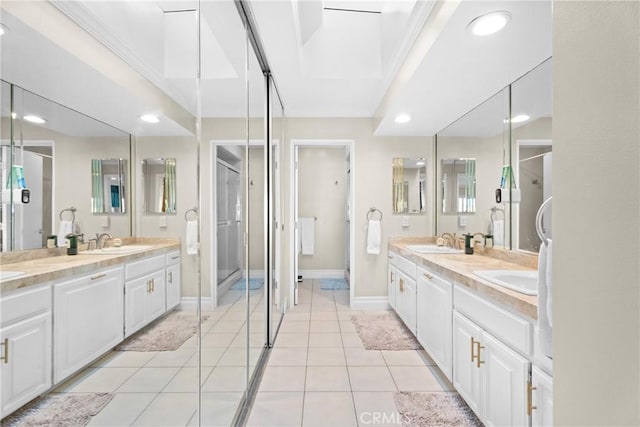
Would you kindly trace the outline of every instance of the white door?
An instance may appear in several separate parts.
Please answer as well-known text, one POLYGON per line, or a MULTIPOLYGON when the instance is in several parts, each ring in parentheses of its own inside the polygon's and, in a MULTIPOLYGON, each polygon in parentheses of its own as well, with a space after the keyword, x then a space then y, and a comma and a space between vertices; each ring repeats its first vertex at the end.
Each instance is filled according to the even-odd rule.
POLYGON ((462 316, 454 310, 453 317, 453 385, 474 412, 481 418, 480 392, 480 370, 473 356, 475 350, 473 344, 480 339, 481 329, 474 323, 462 316))
POLYGON ((298 164, 298 146, 294 146, 294 172, 293 183, 294 209, 295 233, 295 245, 293 257, 294 273, 292 280, 293 284, 293 301, 294 305, 298 305, 298 285, 299 257, 300 239, 298 215, 298 181, 299 177, 298 164))
POLYGON ((30 192, 30 202, 27 204, 22 204, 16 205, 16 249, 21 250, 43 248, 43 161, 42 157, 31 152, 22 150, 24 173, 26 185, 30 192))
POLYGON ((484 362, 481 366, 481 380, 483 384, 482 392, 483 400, 483 423, 487 426, 528 426, 529 419, 527 413, 526 404, 527 384, 529 368, 529 362, 484 331, 481 338, 482 348, 479 352, 480 361, 484 362))
POLYGON ((0 331, 0 340, 2 344, 3 360, 0 364, 0 371, 2 386, 2 413, 7 414, 47 390, 51 385, 51 371, 52 367, 51 358, 51 313, 48 312, 12 325, 0 331))
POLYGON ((534 366, 532 369, 532 378, 531 380, 533 388, 531 392, 532 410, 531 409, 532 421, 532 427, 548 427, 553 426, 553 383, 552 378, 543 372, 538 368, 534 366))
POLYGON ((405 285, 406 295, 406 322, 407 326, 412 333, 416 336, 416 326, 417 296, 416 281, 412 279, 408 279, 405 285))

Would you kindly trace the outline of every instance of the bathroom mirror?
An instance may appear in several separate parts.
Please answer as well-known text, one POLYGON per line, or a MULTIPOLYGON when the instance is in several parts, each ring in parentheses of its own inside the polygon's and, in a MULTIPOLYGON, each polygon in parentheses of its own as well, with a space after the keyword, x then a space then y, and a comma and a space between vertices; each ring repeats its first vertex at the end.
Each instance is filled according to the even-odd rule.
POLYGON ((176 158, 160 158, 158 159, 146 159, 142 161, 144 201, 144 210, 146 214, 176 214, 176 158))
POLYGON ((476 192, 475 159, 467 158, 460 158, 456 159, 441 159, 442 210, 443 213, 474 213, 476 210, 476 192))
POLYGON ((91 159, 92 188, 91 209, 92 214, 122 214, 126 212, 126 187, 127 163, 125 159, 91 159))
POLYGON ((393 177, 392 181, 393 189, 392 193, 393 201, 393 214, 420 214, 425 212, 426 198, 425 186, 426 184, 426 167, 424 158, 393 158, 392 171, 393 177))

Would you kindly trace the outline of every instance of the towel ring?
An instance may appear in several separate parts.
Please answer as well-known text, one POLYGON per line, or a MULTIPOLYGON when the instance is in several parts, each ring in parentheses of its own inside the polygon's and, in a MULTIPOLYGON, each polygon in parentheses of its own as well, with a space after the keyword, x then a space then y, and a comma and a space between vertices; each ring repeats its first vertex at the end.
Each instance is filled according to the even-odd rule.
POLYGON ((379 214, 379 219, 377 220, 381 221, 383 217, 383 216, 382 212, 378 209, 374 207, 373 207, 369 209, 367 215, 367 220, 372 220, 376 213, 379 214))
POLYGON ((190 221, 189 217, 189 213, 193 213, 195 214, 195 218, 193 220, 197 221, 198 219, 198 213, 197 208, 191 208, 185 212, 185 219, 186 221, 190 221))
POLYGON ((76 208, 72 206, 72 207, 64 209, 60 211, 59 216, 60 221, 62 221, 64 212, 70 212, 71 214, 71 220, 73 224, 75 221, 75 216, 76 208))

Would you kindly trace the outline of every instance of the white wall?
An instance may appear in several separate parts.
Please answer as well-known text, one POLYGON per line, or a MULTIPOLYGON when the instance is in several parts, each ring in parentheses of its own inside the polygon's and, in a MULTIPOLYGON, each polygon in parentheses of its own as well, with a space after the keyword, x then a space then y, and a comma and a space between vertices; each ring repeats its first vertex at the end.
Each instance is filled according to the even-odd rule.
POLYGON ((611 1, 555 1, 554 6, 554 91, 553 154, 554 299, 554 424, 561 426, 640 425, 640 207, 640 123, 640 3, 611 1))
POLYGON ((346 180, 346 168, 345 151, 343 147, 330 148, 312 147, 300 147, 298 161, 298 183, 299 217, 317 217, 315 224, 315 248, 313 255, 299 255, 299 270, 345 270, 345 240, 346 180))

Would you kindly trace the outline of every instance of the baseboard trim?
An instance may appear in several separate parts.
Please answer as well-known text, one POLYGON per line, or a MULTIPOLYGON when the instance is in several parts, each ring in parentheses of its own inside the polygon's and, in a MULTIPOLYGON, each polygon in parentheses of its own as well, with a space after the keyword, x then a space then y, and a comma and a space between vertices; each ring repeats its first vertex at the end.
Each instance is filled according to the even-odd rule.
POLYGON ((390 309, 387 297, 353 297, 350 306, 351 310, 386 310, 390 309))
MULTIPOLYGON (((198 297, 182 297, 181 302, 177 308, 179 310, 186 310, 193 311, 197 310, 198 297)), ((212 302, 212 297, 200 297, 201 305, 201 309, 205 310, 209 310, 213 309, 212 302)))
POLYGON ((345 270, 299 270, 298 274, 302 275, 306 279, 312 279, 333 278, 345 278, 345 270))

